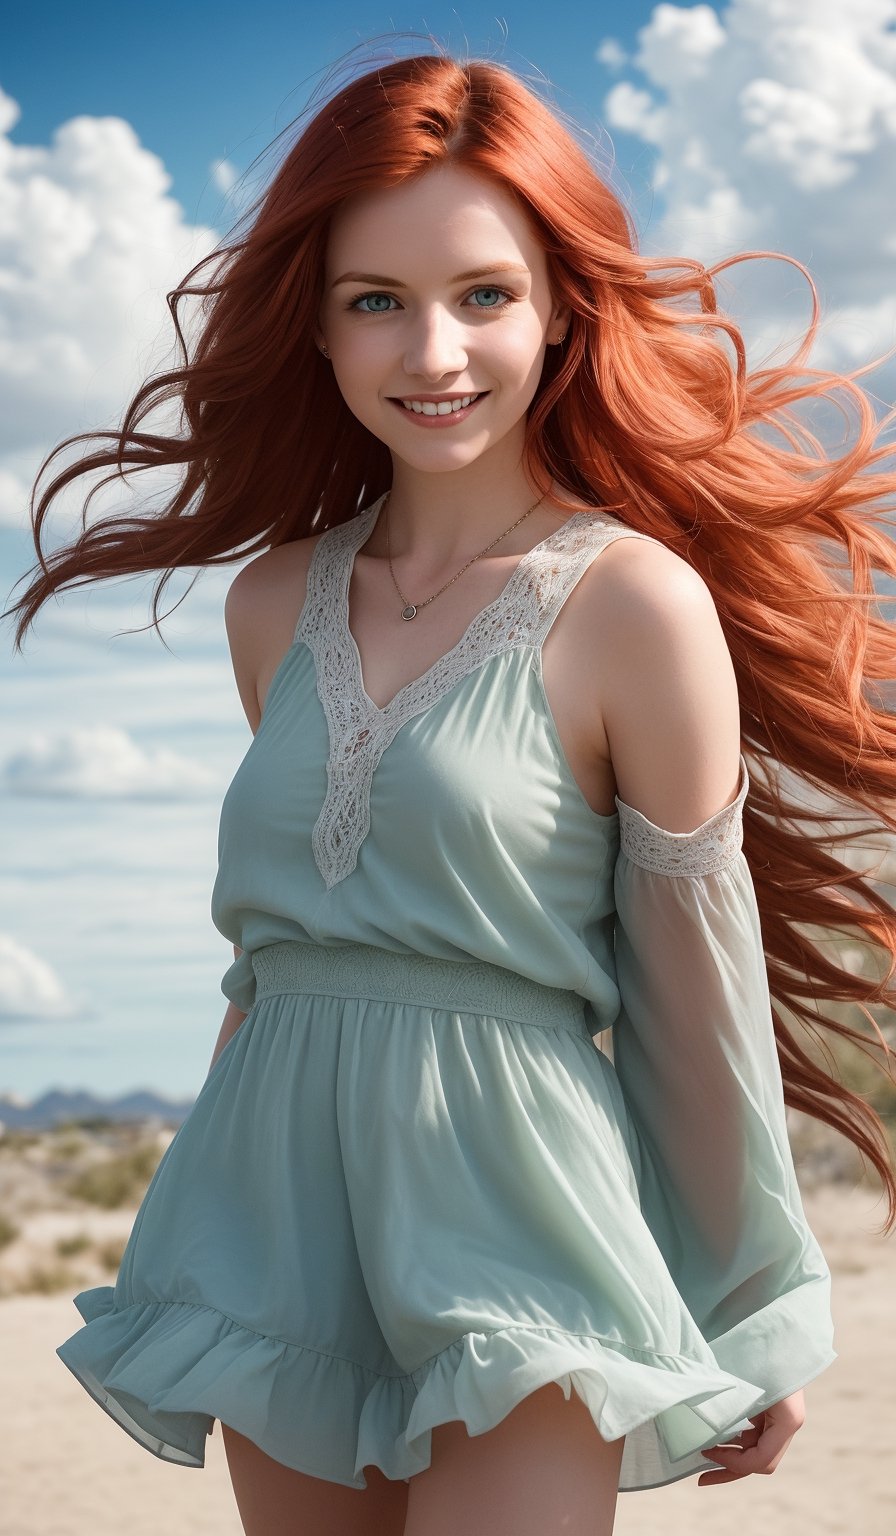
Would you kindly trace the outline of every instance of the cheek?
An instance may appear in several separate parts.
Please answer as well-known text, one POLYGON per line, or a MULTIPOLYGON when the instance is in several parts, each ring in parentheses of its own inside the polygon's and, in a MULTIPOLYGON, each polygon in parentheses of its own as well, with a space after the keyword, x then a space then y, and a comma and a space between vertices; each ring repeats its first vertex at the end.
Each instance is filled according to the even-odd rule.
POLYGON ((388 359, 390 349, 388 341, 373 321, 370 325, 346 323, 336 325, 333 331, 334 349, 340 358, 342 370, 347 379, 356 377, 365 381, 388 359))
POLYGON ((489 361, 493 376, 500 386, 504 397, 518 405, 521 399, 529 403, 542 375, 544 360, 544 345, 539 331, 535 327, 525 336, 519 334, 509 337, 499 351, 495 350, 489 361))
POLYGON ((522 380, 533 367, 540 369, 545 346, 542 328, 536 315, 530 312, 523 316, 512 315, 504 325, 496 322, 486 350, 497 366, 505 368, 509 374, 522 380))
POLYGON ((387 358, 383 347, 372 344, 369 338, 345 333, 334 335, 333 358, 332 365, 337 384, 347 403, 361 412, 376 409, 378 397, 382 395, 390 378, 395 375, 395 363, 387 358))

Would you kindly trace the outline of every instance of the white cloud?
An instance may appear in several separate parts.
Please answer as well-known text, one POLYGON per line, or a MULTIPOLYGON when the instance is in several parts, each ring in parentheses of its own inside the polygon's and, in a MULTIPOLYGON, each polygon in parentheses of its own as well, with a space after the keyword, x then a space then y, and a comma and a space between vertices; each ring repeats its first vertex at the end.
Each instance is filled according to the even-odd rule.
POLYGON ((706 220, 710 218, 717 240, 721 246, 731 250, 754 245, 762 234, 755 214, 745 205, 737 188, 729 186, 717 186, 709 189, 701 202, 688 203, 683 197, 675 210, 682 248, 689 254, 698 249, 703 238, 706 220))
POLYGON ((627 63, 629 57, 616 38, 604 38, 595 51, 595 58, 609 68, 614 69, 620 68, 627 63))
POLYGON ((66 995, 61 984, 49 965, 26 947, 7 934, 0 933, 0 1023, 42 1019, 53 1020, 76 1016, 79 1012, 66 995))
POLYGON ((143 750, 124 730, 109 726, 77 728, 55 734, 37 732, 0 766, 0 786, 17 795, 97 799, 119 798, 162 800, 182 799, 205 795, 218 784, 215 776, 202 766, 166 749, 143 750))
MULTIPOLYGON (((744 139, 744 153, 785 170, 793 183, 809 192, 837 186, 851 179, 856 174, 856 157, 874 149, 876 141, 873 117, 868 101, 862 99, 862 82, 855 80, 856 95, 844 97, 840 91, 822 95, 816 90, 759 77, 746 84, 738 97, 743 123, 753 129, 744 139)), ((888 85, 892 96, 884 118, 889 135, 893 131, 886 122, 896 100, 896 83, 881 80, 879 75, 870 82, 880 96, 888 85)))
POLYGON ((668 2, 655 6, 649 25, 639 33, 640 49, 635 61, 655 83, 669 88, 686 85, 705 76, 709 66, 715 67, 714 55, 727 44, 726 34, 715 10, 710 5, 700 4, 685 10, 668 2))
POLYGON ((649 92, 635 88, 630 82, 621 82, 612 88, 605 101, 605 111, 611 125, 638 136, 651 143, 660 144, 665 139, 666 115, 649 92))
POLYGON ((17 102, 0 88, 0 133, 7 134, 14 128, 21 115, 20 109, 17 102))
POLYGON ((226 159, 221 159, 213 162, 210 167, 210 173, 214 184, 223 194, 228 195, 233 191, 238 179, 238 172, 231 162, 226 159))
POLYGON ((0 526, 17 527, 26 523, 30 489, 23 478, 16 474, 12 468, 0 465, 0 526))
MULTIPOLYGON (((896 0, 814 0, 734 0, 726 9, 659 3, 640 32, 631 66, 642 78, 618 81, 604 98, 607 127, 623 129, 658 148, 652 184, 663 192, 664 208, 640 241, 645 255, 687 254, 710 265, 743 249, 785 252, 803 262, 815 279, 823 312, 810 366, 847 371, 892 346, 896 329, 896 291, 891 270, 896 241, 896 200, 892 193, 896 142, 896 0)), ((810 317, 811 294, 805 279, 789 264, 763 262, 764 276, 749 262, 728 269, 721 281, 754 292, 748 310, 753 343, 767 347, 785 336, 792 344, 810 317), (778 285, 776 293, 757 286, 767 281, 778 285)), ((881 371, 868 376, 866 386, 885 397, 892 394, 881 371)))
MULTIPOLYGON (((216 230, 186 223, 179 203, 169 195, 171 178, 160 158, 142 145, 130 124, 118 117, 75 116, 56 129, 50 147, 13 144, 7 136, 20 117, 19 104, 0 89, 0 396, 5 401, 0 421, 0 524, 19 526, 26 522, 27 493, 46 450, 64 437, 118 420, 124 406, 150 371, 169 365, 177 353, 165 296, 194 263, 217 246, 216 230)), ((189 331, 194 299, 180 308, 189 331)))

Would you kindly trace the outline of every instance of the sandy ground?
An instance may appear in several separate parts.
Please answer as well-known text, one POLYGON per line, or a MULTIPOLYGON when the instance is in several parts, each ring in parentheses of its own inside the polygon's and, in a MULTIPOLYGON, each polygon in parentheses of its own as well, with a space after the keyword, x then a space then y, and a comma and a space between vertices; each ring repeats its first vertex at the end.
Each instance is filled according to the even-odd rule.
MULTIPOLYGON (((872 1231, 886 1212, 883 1197, 866 1186, 821 1186, 803 1194, 808 1215, 833 1272, 837 1361, 806 1389, 807 1420, 774 1474, 701 1489, 693 1477, 657 1490, 632 1492, 618 1496, 617 1536, 748 1536, 814 1536, 858 1530, 865 1536, 889 1536, 896 1527, 896 1462, 892 1449, 896 1420, 896 1330, 893 1319, 896 1273, 896 1234, 885 1240, 872 1231)), ((12 1295, 0 1301, 0 1536, 205 1536, 239 1536, 242 1530, 231 1491, 219 1424, 208 1441, 206 1469, 185 1469, 163 1463, 139 1446, 97 1406, 55 1354, 55 1347, 79 1326, 80 1318, 69 1295, 12 1295)))

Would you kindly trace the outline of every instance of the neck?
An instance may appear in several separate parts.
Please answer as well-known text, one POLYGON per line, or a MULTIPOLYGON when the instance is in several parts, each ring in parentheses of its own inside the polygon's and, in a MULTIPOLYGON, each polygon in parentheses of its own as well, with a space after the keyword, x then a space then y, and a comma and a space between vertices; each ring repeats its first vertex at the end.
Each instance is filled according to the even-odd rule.
POLYGON ((526 549, 569 516, 552 500, 551 489, 543 493, 526 484, 514 501, 505 494, 498 505, 486 502, 485 509, 465 502, 426 507, 422 512, 397 503, 395 491, 390 491, 383 500, 372 532, 364 547, 365 554, 375 557, 412 560, 416 557, 437 568, 463 563, 496 541, 495 554, 509 554, 526 549))

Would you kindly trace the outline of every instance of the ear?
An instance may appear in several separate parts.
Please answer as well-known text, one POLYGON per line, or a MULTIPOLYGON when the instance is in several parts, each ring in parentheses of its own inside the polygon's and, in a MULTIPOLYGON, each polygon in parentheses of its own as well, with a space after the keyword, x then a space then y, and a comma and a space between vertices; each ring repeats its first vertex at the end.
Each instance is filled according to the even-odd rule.
POLYGON ((548 329, 548 340, 555 340, 558 335, 562 335, 568 331, 571 319, 572 311, 569 305, 554 307, 548 329))

